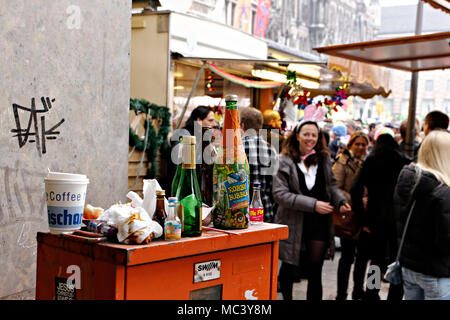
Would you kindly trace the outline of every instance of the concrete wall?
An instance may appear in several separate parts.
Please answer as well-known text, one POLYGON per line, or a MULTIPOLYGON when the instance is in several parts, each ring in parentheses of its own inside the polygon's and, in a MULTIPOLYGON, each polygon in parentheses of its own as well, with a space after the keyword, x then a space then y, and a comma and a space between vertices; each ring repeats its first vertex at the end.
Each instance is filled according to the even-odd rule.
POLYGON ((0 185, 0 298, 34 298, 36 264, 36 231, 47 231, 47 217, 44 193, 44 180, 47 170, 87 174, 90 181, 87 191, 87 202, 106 208, 118 201, 126 201, 130 79, 131 0, 14 0, 0 0, 0 185), (16 120, 20 121, 23 141, 15 137, 16 120), (37 112, 28 127, 33 98, 37 112), (45 112, 41 96, 49 109, 45 112), (47 134, 42 134, 44 124, 47 134), (23 111, 19 106, 29 108, 23 111), (14 105, 18 111, 15 116, 14 105))

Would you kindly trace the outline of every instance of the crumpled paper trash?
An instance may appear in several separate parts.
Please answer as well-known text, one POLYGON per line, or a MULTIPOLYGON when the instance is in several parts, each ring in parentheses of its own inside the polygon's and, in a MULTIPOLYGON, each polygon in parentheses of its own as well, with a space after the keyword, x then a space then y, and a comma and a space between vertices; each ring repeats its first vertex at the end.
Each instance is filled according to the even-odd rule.
MULTIPOLYGON (((156 190, 162 190, 156 179, 143 179, 143 199, 136 193, 132 191, 128 192, 127 196, 132 202, 125 205, 115 205, 105 211, 104 215, 100 216, 99 219, 106 219, 107 223, 114 226, 118 229, 117 237, 119 242, 127 244, 144 244, 149 243, 152 239, 160 237, 163 233, 163 229, 157 222, 152 220, 153 215, 156 209, 156 190)), ((167 213, 168 211, 168 202, 165 198, 165 207, 167 213)))
POLYGON ((99 216, 98 220, 104 221, 108 224, 118 229, 117 238, 120 243, 131 244, 148 244, 153 238, 157 238, 161 236, 163 232, 162 227, 157 222, 152 220, 146 211, 141 207, 133 207, 131 203, 126 204, 116 204, 105 210, 103 214, 99 216))
MULTIPOLYGON (((151 219, 152 219, 154 213, 156 209, 156 190, 163 190, 156 179, 143 179, 143 199, 136 193, 132 191, 128 192, 127 196, 131 201, 132 206, 136 207, 141 207, 146 210, 151 219)), ((168 205, 168 201, 165 197, 165 210, 167 214, 169 208, 168 205)))

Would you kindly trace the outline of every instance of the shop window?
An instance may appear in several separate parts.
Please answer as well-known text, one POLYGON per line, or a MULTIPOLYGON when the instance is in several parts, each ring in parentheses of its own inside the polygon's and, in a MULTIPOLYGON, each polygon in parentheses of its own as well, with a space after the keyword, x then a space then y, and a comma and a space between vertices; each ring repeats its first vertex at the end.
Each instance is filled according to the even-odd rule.
POLYGON ((447 113, 445 114, 449 114, 450 112, 450 99, 445 99, 443 102, 443 107, 442 112, 447 113))
POLYGON ((410 91, 411 84, 411 80, 405 80, 405 91, 408 92, 410 91))
POLYGON ((426 116, 426 114, 433 110, 434 110, 434 100, 432 99, 423 99, 421 106, 421 114, 422 116, 426 116))
POLYGON ((433 91, 433 87, 434 85, 433 80, 426 80, 425 85, 425 90, 428 91, 433 91))
POLYGON ((384 109, 385 114, 391 116, 393 115, 394 108, 393 107, 393 99, 384 99, 383 103, 384 109))
POLYGON ((408 116, 409 108, 409 99, 403 99, 401 103, 401 110, 400 114, 402 117, 406 117, 408 116))

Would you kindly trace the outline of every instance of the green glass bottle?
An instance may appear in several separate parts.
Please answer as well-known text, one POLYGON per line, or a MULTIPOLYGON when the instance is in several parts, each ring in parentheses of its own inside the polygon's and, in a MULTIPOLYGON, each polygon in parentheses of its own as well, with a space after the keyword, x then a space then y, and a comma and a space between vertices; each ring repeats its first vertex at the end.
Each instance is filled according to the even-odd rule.
MULTIPOLYGON (((182 163, 179 163, 177 166, 176 172, 172 182, 171 189, 171 197, 176 197, 176 194, 180 180, 182 168, 182 163)), ((182 139, 181 137, 179 141, 180 143, 178 153, 178 160, 181 158, 182 154, 182 139)))
POLYGON ((200 236, 202 233, 202 199, 201 192, 196 173, 195 152, 195 136, 183 136, 182 145, 182 167, 179 184, 177 189, 176 196, 179 200, 179 204, 183 207, 183 218, 184 216, 182 237, 191 237, 200 236))

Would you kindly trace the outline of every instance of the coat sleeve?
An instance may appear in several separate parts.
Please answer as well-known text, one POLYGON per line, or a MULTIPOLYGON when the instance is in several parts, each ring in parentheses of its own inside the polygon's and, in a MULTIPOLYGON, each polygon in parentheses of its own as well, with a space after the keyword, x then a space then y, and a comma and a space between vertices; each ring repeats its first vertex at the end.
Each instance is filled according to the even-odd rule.
POLYGON ((331 168, 331 163, 332 162, 328 161, 326 167, 327 173, 329 180, 328 179, 330 193, 331 197, 331 205, 335 207, 337 209, 339 209, 340 205, 341 205, 348 202, 347 201, 345 197, 341 192, 339 189, 338 184, 331 168))
POLYGON ((450 254, 450 188, 446 186, 442 186, 433 192, 433 197, 435 200, 433 204, 434 209, 430 211, 436 212, 437 216, 435 222, 435 236, 434 243, 443 253, 450 254))
POLYGON ((359 218, 363 226, 367 226, 367 213, 366 215, 363 203, 363 197, 365 194, 366 179, 367 179, 368 164, 367 159, 358 173, 355 179, 352 187, 350 191, 352 202, 352 208, 359 218))
POLYGON ((306 196, 292 192, 292 188, 290 188, 289 183, 290 179, 289 174, 287 170, 289 168, 289 164, 282 160, 280 160, 279 164, 279 168, 276 174, 273 178, 272 192, 274 199, 279 205, 291 210, 306 212, 314 212, 315 206, 317 200, 314 198, 306 196))
POLYGON ((350 193, 344 190, 345 186, 345 180, 346 176, 345 169, 345 165, 341 162, 339 157, 339 159, 333 164, 332 169, 333 173, 337 182, 337 185, 341 193, 346 197, 347 201, 350 201, 351 197, 350 198, 350 193))

